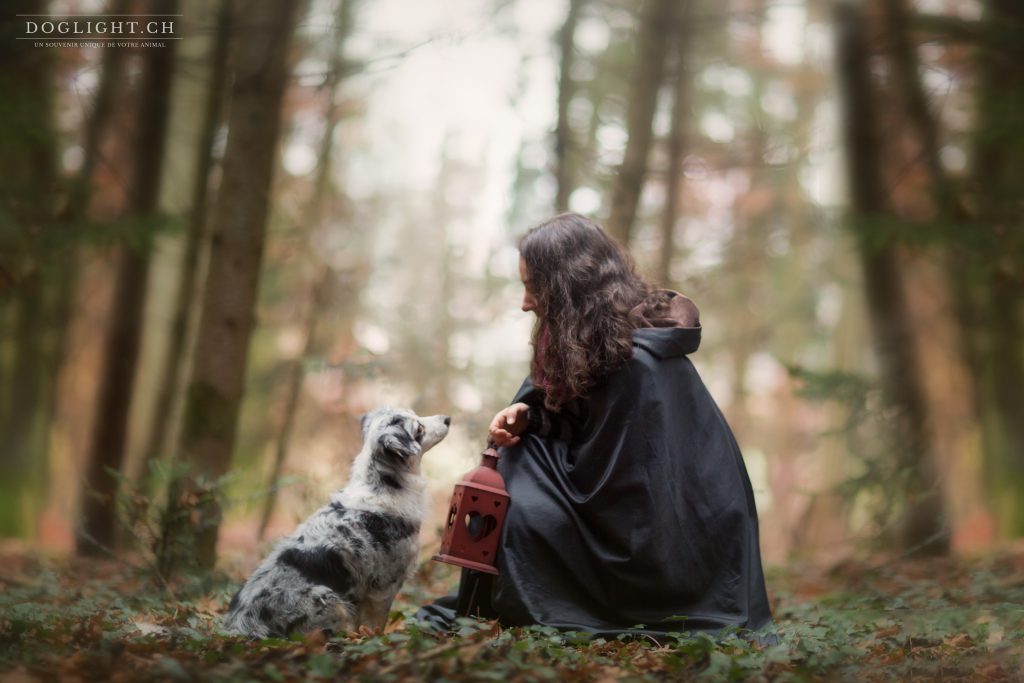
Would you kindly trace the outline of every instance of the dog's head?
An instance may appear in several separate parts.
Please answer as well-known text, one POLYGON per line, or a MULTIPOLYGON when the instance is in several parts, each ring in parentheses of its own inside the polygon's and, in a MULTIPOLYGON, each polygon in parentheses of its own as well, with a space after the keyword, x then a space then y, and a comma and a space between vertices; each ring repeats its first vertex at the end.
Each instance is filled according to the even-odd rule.
POLYGON ((422 417, 407 409, 382 408, 362 416, 362 430, 365 444, 369 447, 374 458, 383 460, 387 465, 417 470, 421 456, 445 437, 449 431, 450 417, 446 415, 438 415, 422 417))

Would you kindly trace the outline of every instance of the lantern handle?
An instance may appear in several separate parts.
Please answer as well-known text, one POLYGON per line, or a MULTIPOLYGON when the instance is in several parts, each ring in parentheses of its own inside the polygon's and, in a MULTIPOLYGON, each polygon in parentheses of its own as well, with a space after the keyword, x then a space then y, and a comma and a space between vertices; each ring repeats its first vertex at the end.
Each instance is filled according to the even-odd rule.
POLYGON ((496 468, 496 464, 500 456, 497 446, 492 439, 488 439, 486 449, 481 454, 481 464, 492 468, 496 468))

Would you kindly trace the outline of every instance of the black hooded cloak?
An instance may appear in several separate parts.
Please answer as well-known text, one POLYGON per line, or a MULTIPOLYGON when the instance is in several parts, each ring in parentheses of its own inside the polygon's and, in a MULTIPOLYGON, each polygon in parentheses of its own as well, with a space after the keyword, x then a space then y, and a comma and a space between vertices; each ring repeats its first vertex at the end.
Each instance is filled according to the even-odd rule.
MULTIPOLYGON (((657 633, 737 627, 757 631, 771 622, 759 549, 758 524, 752 489, 739 449, 730 428, 687 356, 699 347, 701 327, 650 327, 633 331, 633 357, 588 394, 549 419, 570 421, 567 439, 540 436, 531 428, 514 447, 504 448, 498 466, 511 497, 497 556, 498 577, 465 571, 462 578, 459 611, 497 619, 508 626, 538 624, 603 635, 635 630, 657 633)), ((455 600, 450 596, 420 610, 419 617, 443 626, 456 615, 455 600)), ((531 405, 531 425, 543 410, 543 394, 527 378, 513 400, 531 405)))

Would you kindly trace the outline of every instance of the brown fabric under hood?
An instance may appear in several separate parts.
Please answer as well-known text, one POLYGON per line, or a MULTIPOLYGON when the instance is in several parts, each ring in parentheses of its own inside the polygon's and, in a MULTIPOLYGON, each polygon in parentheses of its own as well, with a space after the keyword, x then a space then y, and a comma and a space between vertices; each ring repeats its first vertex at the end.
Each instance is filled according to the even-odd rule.
POLYGON ((655 328, 673 327, 686 328, 700 328, 699 311, 696 305, 692 300, 676 291, 662 289, 652 291, 643 302, 632 309, 629 314, 629 319, 637 329, 656 327, 655 328))

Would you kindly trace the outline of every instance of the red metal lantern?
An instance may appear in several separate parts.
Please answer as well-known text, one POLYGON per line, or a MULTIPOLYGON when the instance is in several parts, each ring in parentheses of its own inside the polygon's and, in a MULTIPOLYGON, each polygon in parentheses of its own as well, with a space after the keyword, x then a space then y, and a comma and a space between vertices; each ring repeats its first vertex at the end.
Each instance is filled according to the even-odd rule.
POLYGON ((489 446, 482 454, 481 463, 477 468, 467 473, 455 487, 451 502, 446 526, 439 553, 432 557, 436 560, 491 574, 498 574, 495 561, 500 533, 509 501, 503 478, 495 467, 499 456, 494 446, 489 446))

